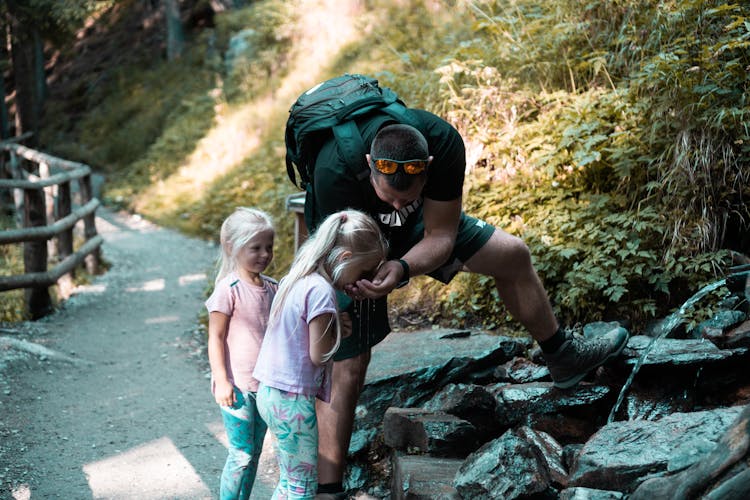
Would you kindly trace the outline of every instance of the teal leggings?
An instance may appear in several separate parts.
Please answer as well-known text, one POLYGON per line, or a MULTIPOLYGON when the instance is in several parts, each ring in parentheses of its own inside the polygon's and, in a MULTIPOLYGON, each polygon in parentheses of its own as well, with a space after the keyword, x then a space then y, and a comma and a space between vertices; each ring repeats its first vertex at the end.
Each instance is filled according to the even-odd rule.
POLYGON ((317 473, 318 439, 317 419, 315 409, 315 397, 291 393, 261 384, 257 394, 257 403, 258 411, 276 438, 277 444, 276 452, 280 470, 279 482, 271 499, 299 499, 312 500, 315 496, 318 482, 317 473))
POLYGON ((260 456, 266 431, 266 424, 257 412, 255 392, 242 392, 235 387, 236 403, 230 408, 221 407, 223 421, 229 443, 228 456, 222 472, 220 484, 220 500, 245 500, 249 499, 255 479, 260 456))

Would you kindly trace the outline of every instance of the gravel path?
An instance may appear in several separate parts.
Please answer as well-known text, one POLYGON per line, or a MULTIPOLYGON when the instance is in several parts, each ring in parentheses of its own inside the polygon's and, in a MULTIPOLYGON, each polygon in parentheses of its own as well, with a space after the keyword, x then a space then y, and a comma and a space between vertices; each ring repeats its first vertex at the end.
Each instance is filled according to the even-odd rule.
MULTIPOLYGON (((219 478, 226 454, 225 438, 218 409, 209 393, 203 333, 197 324, 197 316, 203 307, 205 282, 217 250, 209 245, 157 227, 137 218, 100 209, 96 227, 105 239, 102 256, 112 265, 109 271, 78 291, 57 313, 36 322, 0 329, 0 498, 30 499, 205 499, 217 497, 219 478)), ((252 498, 268 498, 276 476, 273 457, 265 452, 252 498)))

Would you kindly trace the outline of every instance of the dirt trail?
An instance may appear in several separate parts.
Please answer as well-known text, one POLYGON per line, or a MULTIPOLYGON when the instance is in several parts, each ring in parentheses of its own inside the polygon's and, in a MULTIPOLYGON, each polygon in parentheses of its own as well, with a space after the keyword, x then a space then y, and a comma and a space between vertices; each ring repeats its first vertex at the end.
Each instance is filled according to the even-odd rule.
MULTIPOLYGON (((217 497, 219 478, 226 453, 225 438, 218 409, 209 393, 206 361, 197 344, 196 321, 203 304, 203 289, 216 252, 210 245, 155 226, 137 218, 101 210, 96 225, 105 239, 103 254, 113 267, 90 285, 80 288, 58 313, 24 327, 21 334, 0 330, 0 498, 121 499, 200 499, 217 497)), ((253 498, 269 498, 275 475, 272 456, 264 454, 253 498)))

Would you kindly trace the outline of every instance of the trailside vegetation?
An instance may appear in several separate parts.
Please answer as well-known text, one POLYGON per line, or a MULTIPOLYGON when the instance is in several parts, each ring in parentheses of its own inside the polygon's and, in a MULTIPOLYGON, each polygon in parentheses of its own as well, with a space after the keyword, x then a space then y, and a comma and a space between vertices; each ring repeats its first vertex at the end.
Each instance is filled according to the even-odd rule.
MULTIPOLYGON (((43 136, 47 149, 104 170, 108 176, 107 200, 199 237, 217 239, 220 221, 238 205, 258 206, 273 214, 279 224, 276 259, 270 273, 281 278, 292 258, 291 217, 285 212, 284 197, 294 192, 284 169, 283 124, 294 97, 317 81, 345 72, 370 73, 400 94, 408 105, 426 108, 448 119, 463 133, 467 147, 466 210, 526 240, 561 322, 570 325, 597 320, 627 319, 637 328, 676 307, 702 285, 723 276, 731 264, 749 253, 750 142, 748 93, 750 62, 750 4, 724 1, 562 0, 374 0, 351 2, 259 0, 245 8, 217 14, 213 27, 192 32, 179 64, 160 59, 112 68, 80 104, 87 109, 73 128, 51 119, 43 136), (356 32, 323 60, 310 61, 310 30, 302 13, 333 6, 330 19, 349 13, 356 32)), ((390 301, 399 314, 418 323, 515 328, 488 278, 462 276, 447 287, 419 278, 390 301)))

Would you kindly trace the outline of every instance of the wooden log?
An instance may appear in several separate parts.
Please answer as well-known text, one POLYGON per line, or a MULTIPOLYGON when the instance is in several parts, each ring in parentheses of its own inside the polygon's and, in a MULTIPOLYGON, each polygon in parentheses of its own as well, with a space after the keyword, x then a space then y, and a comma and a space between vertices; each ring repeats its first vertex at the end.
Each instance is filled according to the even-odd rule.
MULTIPOLYGON (((59 185, 57 191, 55 215, 56 223, 70 215, 72 210, 72 202, 70 182, 66 182, 59 185)), ((56 237, 59 261, 63 261, 73 253, 73 225, 65 229, 61 230, 56 237)), ((58 293, 61 298, 66 299, 70 296, 74 288, 75 269, 74 269, 60 277, 57 281, 58 293)))
MULTIPOLYGON (((55 225, 64 220, 72 213, 72 202, 70 182, 66 182, 59 185, 58 192, 55 215, 55 225)), ((60 229, 57 235, 58 248, 60 259, 63 260, 73 252, 73 223, 68 226, 60 229)), ((94 203, 94 210, 98 205, 98 200, 92 200, 94 203)))
POLYGON ((35 189, 46 187, 78 179, 90 174, 91 168, 85 165, 78 170, 63 172, 53 175, 46 179, 40 179, 36 176, 28 174, 24 175, 23 178, 13 179, 0 179, 0 188, 35 189))
POLYGON ((63 231, 72 229, 78 221, 94 213, 100 204, 99 200, 95 198, 91 200, 85 205, 75 210, 65 217, 48 226, 44 226, 20 229, 0 231, 0 244, 17 243, 27 241, 45 240, 54 237, 63 231))
MULTIPOLYGON (((24 227, 46 226, 46 217, 44 196, 42 189, 26 189, 24 193, 25 210, 24 215, 24 227)), ((47 268, 47 246, 46 241, 26 241, 24 245, 24 265, 26 274, 44 273, 47 268)), ((25 289, 26 304, 32 319, 37 319, 46 315, 52 310, 52 301, 47 286, 34 286, 25 289)))
MULTIPOLYGON (((51 221, 55 220, 55 202, 57 189, 57 185, 46 186, 43 190, 45 206, 45 221, 51 221)), ((47 242, 48 261, 56 261, 58 256, 57 239, 55 238, 49 238, 47 242)), ((39 176, 40 179, 47 179, 51 176, 49 164, 43 162, 38 164, 39 176)))
MULTIPOLYGON (((79 184, 81 196, 81 203, 84 204, 94 199, 92 190, 91 175, 89 174, 84 176, 79 180, 79 184)), ((97 232, 95 222, 95 213, 84 215, 84 236, 87 241, 97 236, 97 232)), ((86 257, 86 269, 91 274, 98 274, 100 262, 100 254, 98 248, 86 257)))
POLYGON ((49 286, 53 284, 63 275, 69 272, 77 266, 85 262, 86 256, 98 250, 103 242, 103 238, 99 235, 86 242, 76 251, 59 264, 49 271, 36 273, 28 273, 23 275, 9 276, 0 276, 0 291, 4 291, 23 288, 49 286))
MULTIPOLYGON (((15 207, 16 221, 17 227, 23 227, 24 223, 23 221, 24 207, 24 195, 22 189, 13 189, 13 195, 15 207)), ((9 166, 11 177, 10 181, 14 181, 21 178, 21 171, 19 159, 15 153, 11 151, 10 153, 9 166)), ((0 179, 0 187, 3 186, 4 179, 0 179)), ((11 188, 14 186, 7 186, 11 188)))
POLYGON ((65 170, 75 170, 83 168, 90 169, 87 165, 81 163, 63 159, 11 142, 7 141, 0 143, 0 148, 13 152, 19 156, 37 164, 45 163, 53 167, 65 170))

